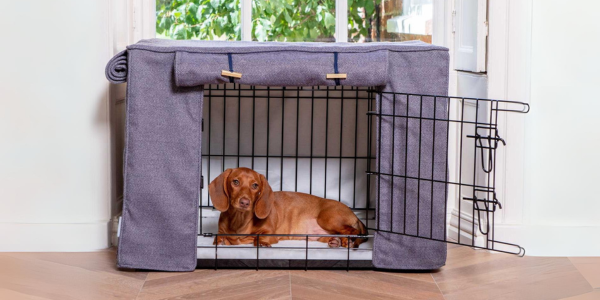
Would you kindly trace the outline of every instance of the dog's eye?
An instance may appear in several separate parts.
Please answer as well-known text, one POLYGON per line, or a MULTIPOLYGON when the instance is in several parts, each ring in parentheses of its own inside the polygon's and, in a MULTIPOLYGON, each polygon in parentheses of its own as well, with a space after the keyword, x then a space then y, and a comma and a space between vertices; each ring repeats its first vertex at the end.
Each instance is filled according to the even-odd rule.
POLYGON ((233 183, 235 186, 239 186, 240 183, 239 180, 235 179, 234 181, 233 179, 233 183))
POLYGON ((258 184, 257 183, 253 183, 252 186, 253 189, 258 189, 258 184))

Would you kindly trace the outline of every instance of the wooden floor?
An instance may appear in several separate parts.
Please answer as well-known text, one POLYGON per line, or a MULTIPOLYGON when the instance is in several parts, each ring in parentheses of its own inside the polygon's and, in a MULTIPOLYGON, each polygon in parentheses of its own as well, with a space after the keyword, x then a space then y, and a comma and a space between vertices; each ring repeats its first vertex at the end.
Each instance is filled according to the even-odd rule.
POLYGON ((115 268, 115 252, 111 250, 91 253, 0 253, 0 299, 212 299, 357 299, 560 299, 583 300, 600 299, 600 258, 563 258, 519 257, 456 246, 449 246, 447 266, 433 273, 396 273, 365 271, 309 271, 199 270, 189 273, 143 272, 121 271, 115 268))

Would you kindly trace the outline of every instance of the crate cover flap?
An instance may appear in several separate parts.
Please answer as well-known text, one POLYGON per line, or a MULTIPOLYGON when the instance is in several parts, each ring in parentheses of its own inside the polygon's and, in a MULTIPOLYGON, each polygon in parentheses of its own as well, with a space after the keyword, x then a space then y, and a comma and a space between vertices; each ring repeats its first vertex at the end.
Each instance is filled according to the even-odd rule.
MULTIPOLYGON (((127 112, 124 172, 124 196, 123 221, 118 253, 118 266, 128 268, 174 271, 190 271, 196 267, 196 249, 201 160, 203 84, 229 82, 228 78, 220 76, 222 70, 230 71, 229 56, 232 61, 232 71, 242 73, 241 79, 234 79, 238 83, 270 86, 335 85, 335 80, 325 80, 326 73, 334 73, 334 53, 338 53, 338 72, 348 74, 348 78, 340 80, 341 85, 374 86, 381 90, 392 92, 446 95, 448 88, 448 68, 449 58, 447 49, 419 42, 350 44, 346 43, 283 43, 178 41, 151 39, 129 46, 127 51, 120 53, 108 63, 106 73, 109 80, 116 83, 127 82, 127 112)), ((376 267, 394 269, 433 269, 445 264, 446 244, 392 233, 375 232, 373 263, 376 267)), ((395 131, 388 120, 382 121, 380 140, 381 153, 376 162, 383 168, 404 168, 397 162, 391 167, 391 151, 400 151, 404 142, 413 145, 418 139, 418 128, 411 124, 406 128, 397 121, 395 131), (409 131, 408 140, 402 133, 409 131)), ((397 205, 404 200, 395 193, 393 198, 388 194, 392 183, 382 178, 380 185, 378 219, 389 224, 390 214, 386 207, 397 205)), ((443 235, 443 213, 440 209, 445 201, 445 195, 440 192, 440 186, 434 186, 432 218, 438 220, 431 225, 423 224, 419 230, 443 235)), ((435 146, 431 138, 423 139, 421 154, 436 152, 435 167, 445 161, 444 153, 447 146, 445 131, 440 129, 436 134, 435 146)), ((416 198, 418 190, 431 194, 431 186, 407 184, 407 199, 416 198)), ((377 101, 383 113, 392 113, 391 96, 385 94, 377 101)), ((398 232, 401 218, 394 213, 394 221, 390 231, 398 232)), ((432 113, 433 107, 423 101, 423 113, 432 113)), ((424 174, 433 167, 425 161, 420 167, 424 174)), ((411 100, 409 112, 421 106, 411 100)), ((447 105, 438 104, 436 111, 447 111, 447 105)), ((407 213, 407 222, 415 221, 415 215, 407 213)), ((418 166, 408 166, 409 172, 414 172, 418 166)), ((395 180, 394 188, 405 189, 395 180)))
MULTIPOLYGON (((326 78, 327 74, 334 73, 334 54, 289 50, 283 51, 231 54, 195 53, 178 51, 176 55, 175 70, 175 80, 177 86, 193 86, 209 84, 229 83, 229 77, 221 76, 221 70, 229 70, 229 56, 231 56, 232 66, 231 70, 242 74, 241 78, 235 79, 235 83, 250 85, 287 86, 328 86, 336 85, 336 81, 326 78)), ((347 74, 347 79, 340 80, 339 84, 347 86, 378 86, 385 85, 387 81, 387 50, 376 50, 371 52, 359 53, 338 53, 338 73, 347 74)))

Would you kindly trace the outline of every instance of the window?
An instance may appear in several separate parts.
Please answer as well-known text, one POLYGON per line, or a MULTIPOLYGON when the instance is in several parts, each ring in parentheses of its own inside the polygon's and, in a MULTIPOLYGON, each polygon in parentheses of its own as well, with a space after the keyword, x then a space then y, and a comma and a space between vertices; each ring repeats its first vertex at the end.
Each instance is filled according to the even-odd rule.
POLYGON ((432 43, 433 7, 433 0, 392 0, 374 1, 348 0, 348 25, 349 29, 348 34, 349 41, 361 42, 382 41, 393 41, 420 40, 428 43, 432 43))
POLYGON ((304 41, 335 42, 335 27, 336 23, 335 14, 335 0, 311 0, 307 1, 295 0, 252 0, 252 40, 259 41, 304 41))
POLYGON ((433 0, 258 0, 156 0, 156 27, 157 37, 173 39, 280 41, 293 42, 299 41, 310 42, 331 42, 340 41, 359 42, 421 40, 431 44, 432 38, 433 0), (243 9, 248 5, 250 9, 243 9))
POLYGON ((158 38, 181 39, 222 40, 241 40, 241 29, 240 0, 194 0, 190 1, 172 0, 156 0, 156 34, 158 38))

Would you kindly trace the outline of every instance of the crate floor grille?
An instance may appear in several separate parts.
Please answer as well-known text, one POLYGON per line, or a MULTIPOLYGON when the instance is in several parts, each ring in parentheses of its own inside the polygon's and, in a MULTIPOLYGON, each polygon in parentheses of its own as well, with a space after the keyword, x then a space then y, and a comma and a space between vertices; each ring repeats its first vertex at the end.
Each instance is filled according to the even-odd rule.
MULTIPOLYGON (((263 87, 234 84, 205 85, 202 168, 204 187, 227 168, 247 167, 265 175, 274 191, 297 191, 339 201, 349 206, 369 229, 369 233, 384 232, 522 255, 525 250, 520 246, 494 240, 495 211, 502 208, 496 192, 496 149, 505 143, 498 130, 499 114, 509 112, 526 113, 529 105, 519 102, 382 92, 368 87, 263 87), (438 143, 446 143, 445 150, 422 155, 421 144, 436 145, 436 136, 438 143), (443 203, 434 202, 434 185, 443 186, 443 203), (382 129, 391 134, 391 150, 381 144, 382 129), (418 145, 407 144, 409 131, 417 129, 418 145), (406 190, 417 185, 418 197, 407 200, 406 190), (443 216, 437 219, 434 215, 434 205, 443 205, 443 216), (387 154, 392 156, 388 164, 378 163, 377 158, 387 154), (406 224, 410 213, 417 216, 415 224, 406 224), (422 186, 429 186, 429 193, 421 193, 422 186), (417 151, 418 158, 414 160, 409 151, 417 151), (413 175, 409 169, 411 163, 418 172, 413 175), (393 199, 386 204, 380 200, 384 197, 393 199), (430 106, 429 113, 424 113, 424 106, 430 106), (398 135, 405 135, 404 139, 395 140, 398 135)), ((220 246, 212 245, 216 236, 219 212, 215 210, 205 187, 200 204, 197 253, 199 268, 346 268, 372 268, 373 238, 356 249, 328 248, 326 244, 308 240, 314 236, 298 235, 299 240, 281 241, 270 248, 259 248, 252 245, 220 246)))

